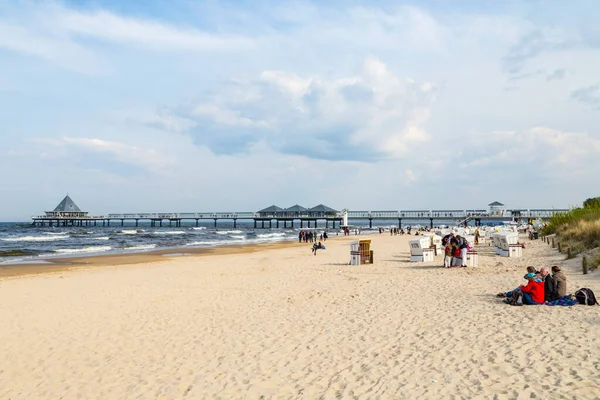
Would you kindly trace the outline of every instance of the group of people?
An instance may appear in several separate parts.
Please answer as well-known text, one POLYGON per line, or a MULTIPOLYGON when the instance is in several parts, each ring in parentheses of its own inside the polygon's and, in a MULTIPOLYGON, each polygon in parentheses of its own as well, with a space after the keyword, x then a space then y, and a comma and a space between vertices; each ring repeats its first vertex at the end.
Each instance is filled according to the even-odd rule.
POLYGON ((539 305, 554 302, 567 295, 566 281, 566 277, 559 266, 551 266, 552 275, 547 267, 542 267, 538 272, 534 267, 529 266, 524 277, 527 281, 527 285, 522 285, 510 291, 498 293, 497 296, 505 299, 505 303, 519 305, 523 304, 528 305, 539 305))
POLYGON ((300 243, 304 242, 305 243, 311 242, 309 243, 317 242, 317 237, 319 237, 320 242, 321 241, 326 241, 328 237, 327 232, 324 231, 320 236, 318 236, 316 231, 305 231, 303 230, 299 232, 298 237, 300 243))
MULTIPOLYGON (((404 235, 405 233, 404 229, 395 227, 394 227, 390 229, 390 236, 399 235, 404 235)), ((384 230, 382 227, 380 233, 383 233, 384 231, 384 230)))
MULTIPOLYGON (((350 236, 351 232, 350 228, 348 227, 344 227, 343 230, 344 236, 350 236)), ((360 232, 360 230, 356 228, 353 230, 355 235, 358 235, 360 232)))
POLYGON ((445 268, 458 267, 467 267, 467 253, 470 248, 472 248, 471 245, 466 238, 456 234, 456 237, 453 232, 442 238, 442 244, 445 250, 444 265, 445 268))

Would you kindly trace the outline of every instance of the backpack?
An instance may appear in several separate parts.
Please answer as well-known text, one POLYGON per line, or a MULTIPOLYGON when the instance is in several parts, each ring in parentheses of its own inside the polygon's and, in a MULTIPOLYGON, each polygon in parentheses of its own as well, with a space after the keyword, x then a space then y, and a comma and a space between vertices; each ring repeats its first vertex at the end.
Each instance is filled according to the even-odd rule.
POLYGON ((574 295, 578 303, 580 304, 592 306, 598 304, 598 303, 594 294, 592 290, 588 288, 581 288, 574 293, 574 295))
POLYGON ((522 306, 523 304, 523 295, 522 291, 518 290, 514 290, 516 291, 513 291, 511 296, 508 300, 509 304, 513 306, 522 306))

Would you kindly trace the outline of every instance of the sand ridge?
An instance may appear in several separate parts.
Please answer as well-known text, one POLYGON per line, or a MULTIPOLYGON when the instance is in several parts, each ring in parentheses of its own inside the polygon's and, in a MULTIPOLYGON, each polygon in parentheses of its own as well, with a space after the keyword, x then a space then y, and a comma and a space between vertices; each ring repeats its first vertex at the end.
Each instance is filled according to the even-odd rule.
MULTIPOLYGON (((483 398, 591 399, 600 397, 600 352, 593 331, 600 323, 600 307, 503 306, 493 294, 519 285, 526 265, 551 265, 563 262, 561 256, 540 241, 528 242, 523 259, 499 258, 488 248, 480 246, 480 267, 443 269, 440 256, 432 265, 408 262, 408 236, 373 235, 374 265, 350 266, 348 239, 327 242, 327 250, 311 255, 310 245, 298 244, 248 253, 223 254, 212 257, 181 257, 163 262, 73 271, 0 281, 0 398, 21 399, 138 399, 380 398, 483 398)), ((584 279, 574 267, 565 266, 571 292, 582 283, 600 293, 597 277, 584 279)))

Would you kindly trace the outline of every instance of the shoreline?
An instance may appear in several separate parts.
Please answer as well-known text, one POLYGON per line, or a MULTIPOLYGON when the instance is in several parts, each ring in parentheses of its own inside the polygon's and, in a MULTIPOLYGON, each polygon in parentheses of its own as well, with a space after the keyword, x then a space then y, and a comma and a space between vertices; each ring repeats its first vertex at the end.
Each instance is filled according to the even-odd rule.
MULTIPOLYGON (((119 254, 102 254, 63 256, 59 256, 48 258, 40 257, 39 259, 11 264, 0 265, 0 281, 5 279, 66 272, 84 269, 167 262, 174 259, 189 258, 235 254, 247 254, 269 250, 306 246, 308 252, 311 243, 300 243, 296 240, 281 240, 281 241, 262 243, 228 244, 218 245, 211 247, 178 247, 119 254)), ((339 236, 329 237, 327 241, 347 241, 362 237, 371 236, 371 234, 339 236)))

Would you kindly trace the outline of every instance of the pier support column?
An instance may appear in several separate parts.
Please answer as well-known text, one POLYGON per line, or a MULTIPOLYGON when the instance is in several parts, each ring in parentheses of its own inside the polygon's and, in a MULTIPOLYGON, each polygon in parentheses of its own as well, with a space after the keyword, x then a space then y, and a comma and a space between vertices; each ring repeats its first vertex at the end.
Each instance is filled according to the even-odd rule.
POLYGON ((300 220, 300 229, 304 228, 303 227, 303 220, 300 220))
MULTIPOLYGON (((279 228, 279 219, 277 219, 276 222, 276 228, 279 228)), ((284 223, 285 225, 285 220, 284 223)))
POLYGON ((124 219, 121 219, 121 227, 125 226, 124 225, 124 219))
POLYGON ((135 227, 138 227, 139 225, 139 219, 135 219, 135 227))
POLYGON ((430 218, 430 228, 433 229, 433 218, 430 218))
POLYGON ((264 220, 262 220, 261 223, 261 227, 263 230, 265 226, 264 225, 264 220))
POLYGON ((214 226, 216 229, 217 225, 217 220, 215 217, 214 222, 214 226))
MULTIPOLYGON (((272 220, 269 220, 269 229, 273 228, 272 227, 272 220)), ((277 221, 278 223, 278 220, 277 221)))
POLYGON ((291 220, 291 227, 293 230, 294 226, 294 220, 291 220))
POLYGON ((163 227, 163 220, 161 220, 163 219, 159 220, 159 226, 162 227, 163 227))
POLYGON ((258 228, 257 227, 257 220, 254 220, 254 229, 258 228))
POLYGON ((326 230, 328 228, 328 224, 329 220, 326 220, 325 226, 326 230))
POLYGON ((198 227, 199 225, 199 219, 195 219, 195 226, 198 227))
POLYGON ((307 222, 307 227, 310 228, 311 228, 311 222, 309 219, 307 222))
POLYGON ((314 228, 317 228, 317 220, 315 220, 314 223, 315 227, 314 225, 314 228))
POLYGON ((369 218, 369 228, 372 229, 372 218, 369 218))
POLYGON ((398 220, 398 228, 401 229, 401 221, 402 221, 400 217, 398 220))
POLYGON ((237 226, 236 227, 237 219, 234 218, 233 220, 233 224, 234 230, 237 226))

